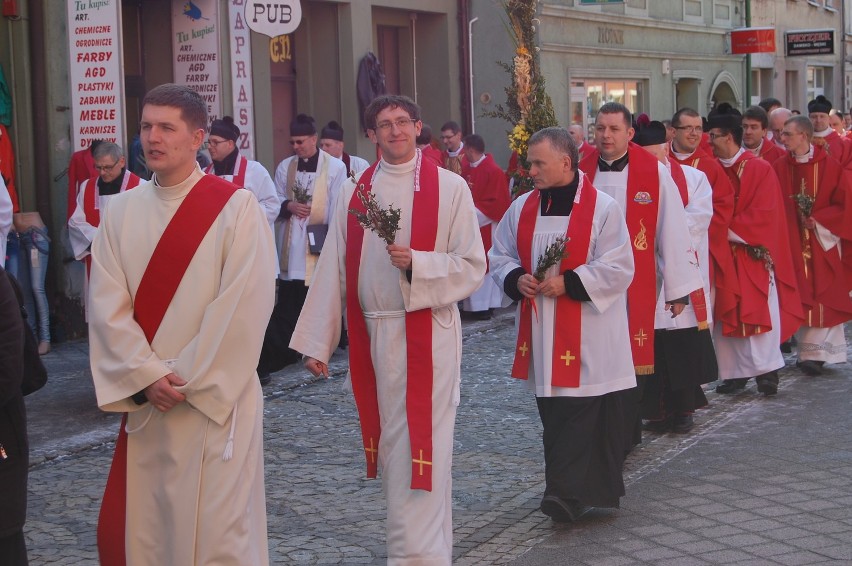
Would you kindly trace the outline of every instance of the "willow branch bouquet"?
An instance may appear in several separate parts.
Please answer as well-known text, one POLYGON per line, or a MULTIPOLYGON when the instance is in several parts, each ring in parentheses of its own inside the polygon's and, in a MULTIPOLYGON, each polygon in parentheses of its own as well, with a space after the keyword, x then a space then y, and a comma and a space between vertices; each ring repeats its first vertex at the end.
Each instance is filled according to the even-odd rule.
POLYGON ((746 245, 745 248, 748 255, 753 259, 764 262, 765 268, 769 271, 773 269, 774 263, 768 249, 764 245, 756 246, 750 246, 746 245))
POLYGON ((312 196, 309 192, 307 187, 303 186, 298 180, 296 180, 293 187, 293 191, 294 201, 300 204, 306 204, 311 201, 312 196))
POLYGON ((805 193, 797 193, 790 196, 795 202, 800 215, 804 218, 808 218, 812 215, 815 199, 811 196, 805 193))
POLYGON ((545 250, 543 254, 538 257, 535 271, 533 275, 538 282, 544 281, 545 272, 553 266, 559 264, 567 255, 566 246, 569 240, 567 237, 559 236, 545 250))
POLYGON ((361 190, 357 190, 357 196, 366 209, 364 212, 354 209, 349 209, 349 213, 355 216, 361 226, 365 229, 372 231, 382 239, 389 245, 394 244, 397 231, 398 231, 401 217, 401 209, 389 206, 387 209, 383 209, 378 203, 373 193, 361 190))

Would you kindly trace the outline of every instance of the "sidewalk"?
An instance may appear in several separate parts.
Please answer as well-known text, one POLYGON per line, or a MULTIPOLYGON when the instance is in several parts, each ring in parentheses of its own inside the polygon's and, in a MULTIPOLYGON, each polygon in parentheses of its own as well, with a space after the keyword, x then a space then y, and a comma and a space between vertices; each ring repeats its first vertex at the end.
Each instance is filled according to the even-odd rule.
MULTIPOLYGON (((695 430, 689 435, 649 436, 628 458, 625 471, 627 491, 620 510, 596 510, 575 525, 556 525, 537 510, 543 489, 541 429, 534 402, 524 385, 507 377, 514 334, 510 316, 506 312, 490 322, 465 323, 462 394, 455 435, 453 503, 456 564, 750 564, 852 564, 852 410, 852 369, 847 364, 816 378, 803 377, 791 364, 781 374, 781 390, 774 399, 758 395, 752 382, 743 393, 728 397, 709 392, 710 408, 697 412, 695 430)), ((364 479, 356 411, 350 396, 341 389, 346 362, 340 358, 331 364, 331 380, 309 380, 302 369, 279 373, 266 393, 264 436, 269 543, 272 564, 384 564, 384 501, 380 481, 364 479)), ((68 374, 52 375, 48 387, 28 401, 41 412, 30 419, 41 437, 56 434, 48 451, 35 439, 33 451, 43 455, 31 468, 29 521, 25 527, 32 564, 96 564, 94 528, 111 455, 117 420, 96 410, 90 380, 79 360, 85 360, 85 344, 58 347, 52 364, 64 364, 68 374), (46 412, 59 422, 43 423, 46 412), (79 431, 89 423, 94 431, 79 431)))

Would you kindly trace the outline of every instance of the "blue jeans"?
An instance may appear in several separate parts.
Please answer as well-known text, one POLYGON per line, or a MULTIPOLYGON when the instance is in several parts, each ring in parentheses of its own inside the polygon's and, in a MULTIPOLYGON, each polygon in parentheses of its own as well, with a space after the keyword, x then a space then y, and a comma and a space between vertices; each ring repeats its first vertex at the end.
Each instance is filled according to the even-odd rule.
POLYGON ((17 277, 24 292, 26 309, 30 326, 40 342, 50 342, 50 331, 49 308, 45 290, 45 282, 49 252, 49 239, 46 228, 32 227, 23 233, 19 233, 20 243, 17 265, 17 277))
POLYGON ((18 266, 19 248, 20 246, 18 233, 13 230, 8 233, 5 264, 5 270, 17 279, 18 277, 18 266))

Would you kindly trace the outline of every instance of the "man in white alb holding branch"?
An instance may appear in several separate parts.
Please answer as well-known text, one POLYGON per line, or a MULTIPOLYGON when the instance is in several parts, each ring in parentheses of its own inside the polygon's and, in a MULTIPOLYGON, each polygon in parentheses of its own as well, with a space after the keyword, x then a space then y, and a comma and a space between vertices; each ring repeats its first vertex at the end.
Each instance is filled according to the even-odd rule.
POLYGON ((460 399, 461 328, 457 302, 470 295, 479 285, 485 273, 485 256, 470 191, 464 179, 423 158, 415 143, 421 127, 420 108, 405 96, 386 95, 376 98, 364 112, 369 136, 382 149, 382 158, 360 176, 357 185, 347 182, 337 203, 328 236, 289 347, 306 355, 306 367, 315 375, 328 375, 327 363, 338 343, 344 306, 349 334, 350 376, 361 425, 368 477, 374 477, 380 467, 387 506, 387 564, 450 565, 452 558, 451 465, 456 408, 460 399), (349 209, 365 209, 356 192, 374 197, 380 207, 401 209, 399 228, 392 245, 362 227, 349 209))

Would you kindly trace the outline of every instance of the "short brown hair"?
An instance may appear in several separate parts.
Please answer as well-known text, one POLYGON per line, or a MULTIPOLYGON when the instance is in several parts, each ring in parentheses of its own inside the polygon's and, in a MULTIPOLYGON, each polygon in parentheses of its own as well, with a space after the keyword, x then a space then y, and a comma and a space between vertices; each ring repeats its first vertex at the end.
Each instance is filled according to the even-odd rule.
POLYGON ((408 113, 410 118, 416 121, 420 121, 421 117, 421 109, 415 102, 408 97, 403 95, 380 95, 374 99, 367 107, 364 112, 364 122, 367 129, 376 130, 376 116, 383 110, 389 108, 401 108, 408 113))
POLYGON ((142 102, 142 106, 150 105, 177 108, 181 111, 181 118, 194 130, 199 129, 207 131, 208 122, 207 105, 198 93, 188 87, 172 83, 166 83, 153 88, 145 96, 142 102))

